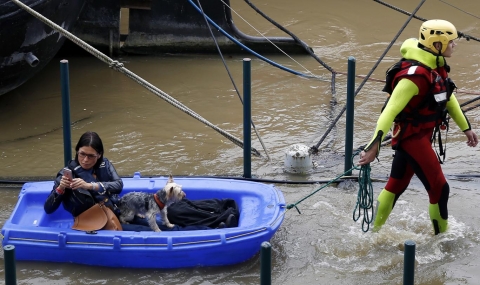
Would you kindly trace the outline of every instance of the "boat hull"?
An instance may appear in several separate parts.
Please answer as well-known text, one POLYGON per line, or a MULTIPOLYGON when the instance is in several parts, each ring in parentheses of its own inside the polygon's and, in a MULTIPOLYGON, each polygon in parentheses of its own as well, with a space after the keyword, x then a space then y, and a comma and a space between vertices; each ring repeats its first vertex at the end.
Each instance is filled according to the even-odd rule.
MULTIPOLYGON (((250 181, 212 178, 176 177, 175 181, 180 184, 190 200, 209 199, 235 199, 240 210, 239 227, 230 228, 190 231, 138 232, 101 230, 94 234, 71 230, 72 218, 61 206, 55 213, 48 215, 44 213, 43 204, 53 185, 53 182, 40 182, 26 183, 21 190, 18 202, 11 216, 2 228, 3 246, 14 245, 17 260, 60 262, 112 267, 147 268, 179 268, 203 266, 221 266, 241 263, 253 257, 260 249, 263 242, 270 240, 282 223, 285 210, 285 201, 282 193, 275 186, 250 181)), ((165 185, 168 177, 144 178, 137 175, 132 178, 125 178, 123 194, 133 191, 144 191, 153 193, 159 188, 165 185)))
MULTIPOLYGON (((33 76, 42 70, 52 59, 61 47, 64 42, 65 38, 9 0, 0 0, 0 95, 4 94, 20 86, 33 76)), ((69 30, 73 27, 83 7, 85 0, 74 0, 70 1, 58 0, 22 0, 22 2, 52 21, 66 29, 69 30)))
MULTIPOLYGON (((284 52, 288 53, 307 54, 308 52, 303 46, 290 37, 262 37, 250 36, 240 31, 235 25, 231 14, 229 0, 212 0, 202 1, 200 10, 197 1, 185 0, 168 0, 146 1, 126 0, 122 1, 110 0, 87 2, 83 12, 74 30, 74 34, 98 50, 110 55, 127 54, 141 54, 146 55, 170 53, 218 53, 218 47, 224 53, 245 53, 245 47, 261 54, 269 53, 276 54, 284 52), (232 38, 222 33, 211 23, 207 24, 201 10, 220 28, 232 38), (121 31, 120 26, 122 22, 128 26, 121 31), (231 38, 235 39, 240 45, 233 42, 231 38), (211 38, 213 33, 215 41, 211 38), (128 21, 123 19, 128 17, 128 21)), ((62 52, 69 53, 78 53, 78 48, 69 42, 62 48, 62 52)))

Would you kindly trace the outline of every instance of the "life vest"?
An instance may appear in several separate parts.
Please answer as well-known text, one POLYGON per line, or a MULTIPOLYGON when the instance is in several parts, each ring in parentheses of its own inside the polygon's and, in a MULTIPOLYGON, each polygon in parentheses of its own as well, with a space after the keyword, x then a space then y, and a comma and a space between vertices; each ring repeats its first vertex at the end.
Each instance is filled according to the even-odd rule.
MULTIPOLYGON (((432 69, 425 65, 417 61, 402 59, 387 70, 386 75, 386 84, 382 91, 386 92, 390 95, 399 81, 404 78, 408 78, 415 82, 419 89, 419 94, 413 97, 402 111, 397 116, 394 121, 395 125, 392 135, 392 146, 395 150, 400 143, 401 139, 409 136, 425 129, 435 129, 431 140, 433 141, 435 135, 438 135, 438 141, 441 155, 444 155, 444 150, 441 146, 442 144, 439 129, 448 129, 448 126, 446 105, 456 86, 448 77, 448 73, 449 69, 448 65, 436 69, 432 69)), ((387 104, 389 96, 385 104, 387 104)))

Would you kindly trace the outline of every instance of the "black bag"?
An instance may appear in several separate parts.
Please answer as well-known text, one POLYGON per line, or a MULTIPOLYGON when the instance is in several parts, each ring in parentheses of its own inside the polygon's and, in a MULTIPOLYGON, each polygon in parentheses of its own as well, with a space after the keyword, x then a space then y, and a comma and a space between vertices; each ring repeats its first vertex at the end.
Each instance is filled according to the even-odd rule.
MULTIPOLYGON (((169 221, 174 224, 184 227, 185 226, 193 226, 200 225, 207 226, 211 228, 217 228, 221 222, 226 222, 227 219, 232 213, 235 217, 238 223, 240 213, 239 212, 237 204, 234 199, 216 199, 194 200, 183 199, 169 206, 167 212, 169 221)), ((231 226, 239 226, 237 224, 231 226)))
MULTIPOLYGON (((70 189, 66 190, 71 191, 71 195, 69 195, 70 203, 72 205, 76 205, 72 208, 71 213, 74 217, 79 215, 90 208, 94 205, 95 205, 97 201, 95 201, 93 197, 90 195, 85 194, 82 192, 70 189)), ((87 194, 89 192, 85 190, 84 190, 87 194)))

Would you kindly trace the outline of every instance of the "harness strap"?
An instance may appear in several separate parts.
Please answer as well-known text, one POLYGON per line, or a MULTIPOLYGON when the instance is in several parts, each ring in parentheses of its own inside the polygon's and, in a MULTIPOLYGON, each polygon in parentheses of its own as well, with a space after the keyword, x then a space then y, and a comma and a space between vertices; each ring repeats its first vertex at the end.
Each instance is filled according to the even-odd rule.
MULTIPOLYGON (((434 147, 438 159, 440 164, 441 164, 445 161, 446 153, 446 144, 445 142, 445 146, 443 146, 441 135, 442 126, 445 126, 446 134, 448 134, 449 126, 448 121, 443 121, 443 125, 435 127, 434 132, 432 139, 435 146, 435 141, 438 141, 438 146, 439 152, 436 151, 438 150, 434 147), (441 159, 440 155, 441 156, 443 157, 441 159)), ((446 137, 445 140, 446 141, 446 137)))
POLYGON ((423 115, 419 119, 417 114, 415 114, 415 111, 411 112, 407 112, 403 111, 399 114, 402 114, 397 118, 396 118, 395 122, 405 122, 409 121, 412 123, 423 123, 434 122, 438 120, 440 116, 438 115, 440 114, 423 115))

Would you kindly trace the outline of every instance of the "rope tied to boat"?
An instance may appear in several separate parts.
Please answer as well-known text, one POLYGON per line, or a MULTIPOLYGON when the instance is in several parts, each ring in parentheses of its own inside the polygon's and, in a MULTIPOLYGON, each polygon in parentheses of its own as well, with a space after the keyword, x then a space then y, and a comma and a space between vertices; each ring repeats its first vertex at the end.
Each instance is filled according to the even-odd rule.
MULTIPOLYGON (((150 83, 123 66, 123 64, 110 58, 82 40, 37 12, 18 0, 11 0, 16 4, 30 14, 44 23, 82 48, 108 65, 115 70, 127 76, 151 92, 177 108, 215 130, 239 147, 243 148, 244 146, 243 141, 214 125, 192 110, 174 98, 150 83)), ((252 147, 251 150, 251 154, 260 157, 262 156, 259 151, 252 147)))
POLYGON ((340 175, 326 183, 326 184, 316 190, 315 191, 296 202, 297 203, 290 204, 286 206, 287 210, 289 210, 293 208, 295 208, 300 215, 301 213, 298 207, 296 206, 305 200, 311 197, 318 192, 323 189, 332 184, 336 182, 348 173, 349 173, 356 168, 354 167, 351 168, 340 175))
MULTIPOLYGON (((370 164, 363 165, 359 167, 352 163, 353 167, 330 181, 310 194, 301 199, 295 203, 289 204, 286 206, 287 210, 295 208, 300 215, 301 212, 297 205, 309 198, 321 190, 332 184, 336 182, 343 177, 348 173, 351 173, 352 170, 359 170, 358 180, 359 188, 357 194, 357 200, 355 208, 353 212, 353 219, 356 223, 363 214, 362 228, 363 232, 368 232, 370 225, 373 221, 373 213, 374 209, 373 204, 373 195, 374 197, 372 182, 370 175, 371 171, 370 164), (358 215, 354 214, 358 212, 358 215)), ((358 149, 352 156, 352 160, 362 151, 358 149)))

